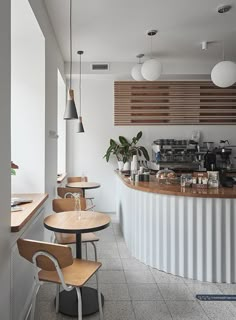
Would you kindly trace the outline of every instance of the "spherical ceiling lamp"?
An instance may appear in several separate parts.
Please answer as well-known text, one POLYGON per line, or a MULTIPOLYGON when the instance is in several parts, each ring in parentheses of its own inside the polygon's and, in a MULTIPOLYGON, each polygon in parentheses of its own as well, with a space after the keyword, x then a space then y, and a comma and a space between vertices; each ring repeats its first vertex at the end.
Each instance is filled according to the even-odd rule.
POLYGON ((142 64, 140 59, 145 55, 143 54, 139 54, 136 56, 139 60, 139 62, 135 65, 134 66, 131 71, 131 75, 134 80, 139 81, 143 81, 144 79, 141 73, 141 70, 142 64))
POLYGON ((162 65, 160 61, 156 59, 152 59, 145 61, 142 66, 141 71, 143 78, 149 81, 153 81, 157 80, 160 76, 162 71, 162 65))
POLYGON ((222 61, 217 64, 214 67, 211 72, 211 79, 214 84, 219 87, 224 88, 232 86, 236 81, 236 63, 235 63, 231 61, 222 61))
MULTIPOLYGON (((223 40, 222 51, 222 61, 216 64, 213 68, 211 72, 211 79, 214 84, 219 87, 224 88, 232 86, 236 81, 236 65, 234 62, 230 61, 225 61, 224 46, 224 42, 223 40)), ((217 12, 220 14, 224 14, 230 11, 232 7, 231 5, 224 5, 217 8, 217 12)))
POLYGON ((156 35, 158 31, 156 30, 151 30, 147 32, 147 35, 150 36, 151 42, 151 59, 148 60, 143 63, 141 70, 142 75, 144 78, 145 79, 149 81, 153 81, 157 80, 160 76, 162 71, 162 65, 160 61, 156 59, 152 58, 152 37, 156 35))

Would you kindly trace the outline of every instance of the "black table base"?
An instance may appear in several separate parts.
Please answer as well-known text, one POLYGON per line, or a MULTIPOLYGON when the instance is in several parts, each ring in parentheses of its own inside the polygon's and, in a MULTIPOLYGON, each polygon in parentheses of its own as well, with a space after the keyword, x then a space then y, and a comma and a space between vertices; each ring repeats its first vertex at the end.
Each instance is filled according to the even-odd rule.
MULTIPOLYGON (((59 301, 59 312, 61 313, 69 316, 74 317, 78 316, 78 305, 77 294, 75 289, 71 290, 73 291, 65 291, 60 292, 59 301)), ((98 303, 97 290, 93 288, 87 287, 82 287, 81 289, 82 301, 82 310, 83 316, 85 316, 93 314, 99 311, 98 303)), ((102 294, 102 305, 104 305, 104 297, 102 294)))

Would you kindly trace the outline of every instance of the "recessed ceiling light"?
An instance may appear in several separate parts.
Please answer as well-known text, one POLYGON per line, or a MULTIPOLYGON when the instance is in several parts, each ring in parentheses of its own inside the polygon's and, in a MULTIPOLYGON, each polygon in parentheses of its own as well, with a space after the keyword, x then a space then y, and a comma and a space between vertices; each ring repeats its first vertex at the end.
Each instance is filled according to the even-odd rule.
POLYGON ((158 30, 154 30, 156 29, 147 31, 147 35, 149 36, 153 36, 157 34, 158 30))
POLYGON ((231 11, 229 10, 233 7, 230 5, 223 5, 217 8, 217 10, 218 13, 225 13, 229 11, 231 11))

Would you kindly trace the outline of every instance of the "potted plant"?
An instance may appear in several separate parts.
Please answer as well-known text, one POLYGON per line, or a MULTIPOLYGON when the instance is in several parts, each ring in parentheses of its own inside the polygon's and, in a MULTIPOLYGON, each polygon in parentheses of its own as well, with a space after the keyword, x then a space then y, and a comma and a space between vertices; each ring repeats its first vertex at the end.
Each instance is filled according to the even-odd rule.
POLYGON ((16 173, 15 169, 18 169, 19 168, 18 165, 16 165, 12 160, 11 162, 11 175, 16 175, 16 173))
POLYGON ((144 156, 145 160, 149 160, 149 155, 145 147, 137 145, 142 136, 142 131, 139 131, 137 135, 133 137, 131 141, 130 141, 123 136, 119 136, 119 143, 112 139, 110 139, 110 145, 107 150, 105 155, 104 156, 104 157, 108 163, 109 160, 111 155, 115 155, 118 161, 119 170, 121 170, 121 162, 123 165, 130 162, 131 160, 134 155, 139 156, 144 156))

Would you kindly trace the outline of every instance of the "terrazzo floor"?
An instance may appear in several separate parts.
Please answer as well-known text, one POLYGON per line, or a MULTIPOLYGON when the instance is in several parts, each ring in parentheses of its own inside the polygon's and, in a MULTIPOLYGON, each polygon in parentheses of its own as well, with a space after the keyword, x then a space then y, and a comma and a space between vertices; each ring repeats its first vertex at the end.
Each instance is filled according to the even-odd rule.
MULTIPOLYGON (((132 258, 122 236, 118 223, 112 223, 109 228, 98 232, 97 233, 101 239, 97 245, 98 253, 98 260, 102 262, 102 267, 100 273, 101 290, 105 297, 104 312, 104 320, 177 320, 181 319, 188 320, 203 320, 207 319, 216 320, 236 320, 236 302, 200 302, 195 297, 195 293, 223 293, 236 294, 236 284, 231 285, 225 284, 213 284, 190 280, 164 273, 145 265, 137 260, 132 258)), ((76 319, 60 314, 56 314, 53 301, 55 296, 55 286, 51 284, 44 284, 38 293, 35 320, 72 320, 76 319)), ((87 320, 95 320, 99 319, 99 314, 88 316, 83 318, 87 320)), ((95 286, 95 279, 91 278, 88 282, 90 286, 95 286)), ((89 258, 93 259, 92 245, 89 251, 89 258)))

